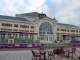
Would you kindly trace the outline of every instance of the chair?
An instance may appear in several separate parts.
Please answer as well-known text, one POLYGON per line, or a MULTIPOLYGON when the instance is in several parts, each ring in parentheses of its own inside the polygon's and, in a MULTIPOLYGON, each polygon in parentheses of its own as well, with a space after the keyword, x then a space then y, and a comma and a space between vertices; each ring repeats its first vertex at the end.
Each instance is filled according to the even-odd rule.
POLYGON ((63 47, 60 47, 60 54, 61 56, 65 56, 65 54, 66 50, 65 52, 63 47))
POLYGON ((60 47, 60 49, 65 49, 62 47, 60 47))
POLYGON ((72 48, 73 52, 74 54, 76 50, 76 48, 72 48))
POLYGON ((44 52, 40 52, 45 49, 41 47, 40 49, 39 47, 39 50, 40 54, 44 54, 44 52))
POLYGON ((44 50, 44 48, 42 47, 40 48, 38 49, 40 50, 44 50))
POLYGON ((72 48, 72 51, 70 53, 72 54, 72 58, 74 53, 75 55, 76 48, 72 48))
POLYGON ((37 60, 38 57, 39 59, 40 60, 40 54, 34 51, 32 51, 33 57, 32 59, 36 59, 37 60))
POLYGON ((55 58, 56 49, 52 50, 54 51, 49 51, 48 54, 48 59, 52 60, 51 59, 51 58, 55 58))
POLYGON ((44 48, 43 47, 39 48, 40 56, 41 59, 41 55, 42 57, 43 55, 45 60, 45 56, 46 52, 44 52, 44 48))

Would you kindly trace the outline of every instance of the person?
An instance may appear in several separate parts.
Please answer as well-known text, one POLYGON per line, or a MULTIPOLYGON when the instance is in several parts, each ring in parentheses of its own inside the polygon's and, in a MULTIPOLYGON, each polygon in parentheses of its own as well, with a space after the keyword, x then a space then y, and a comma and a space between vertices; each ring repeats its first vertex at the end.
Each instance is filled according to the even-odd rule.
POLYGON ((57 56, 57 58, 60 54, 60 50, 61 49, 57 48, 55 53, 57 56))
POLYGON ((55 42, 56 43, 57 43, 56 39, 55 42))

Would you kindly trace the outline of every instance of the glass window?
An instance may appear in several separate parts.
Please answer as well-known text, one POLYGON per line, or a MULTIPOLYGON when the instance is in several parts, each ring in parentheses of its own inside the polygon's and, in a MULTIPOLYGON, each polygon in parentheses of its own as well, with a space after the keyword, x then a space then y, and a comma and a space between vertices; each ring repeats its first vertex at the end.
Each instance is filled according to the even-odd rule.
POLYGON ((56 30, 59 31, 59 29, 56 30))
POLYGON ((19 30, 15 29, 12 31, 16 32, 19 30))
POLYGON ((20 25, 20 28, 29 28, 29 26, 25 25, 20 25))
POLYGON ((66 31, 66 29, 61 29, 61 31, 66 31))
POLYGON ((2 31, 12 31, 12 29, 7 29, 1 28, 2 31))
POLYGON ((39 34, 46 34, 44 33, 51 34, 52 34, 52 27, 50 23, 48 22, 44 22, 40 25, 39 30, 39 32, 43 32, 39 34))
POLYGON ((45 32, 42 33, 45 34, 45 32))
POLYGON ((75 32, 75 30, 71 30, 71 32, 75 32))
POLYGON ((46 33, 49 34, 49 32, 46 33))
POLYGON ((2 26, 7 26, 12 27, 12 24, 6 23, 2 23, 2 26))
POLYGON ((14 24, 14 27, 18 27, 18 25, 16 24, 14 24))
POLYGON ((42 34, 42 32, 39 32, 39 34, 42 34))
POLYGON ((48 40, 48 35, 47 37, 47 42, 48 40))
POLYGON ((31 26, 32 29, 34 29, 34 26, 31 26))
POLYGON ((29 32, 29 30, 20 30, 20 32, 29 32))

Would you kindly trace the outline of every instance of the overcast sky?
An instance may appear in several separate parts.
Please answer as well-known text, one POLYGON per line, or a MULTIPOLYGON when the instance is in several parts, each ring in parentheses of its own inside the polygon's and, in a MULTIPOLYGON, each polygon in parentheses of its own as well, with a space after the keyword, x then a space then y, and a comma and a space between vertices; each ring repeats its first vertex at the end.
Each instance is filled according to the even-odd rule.
POLYGON ((52 18, 54 18, 55 15, 55 17, 58 21, 59 23, 63 23, 72 24, 78 26, 80 26, 80 0, 0 0, 0 15, 1 15, 15 16, 15 14, 19 14, 31 12, 36 12, 34 11, 39 12, 41 13, 43 10, 43 14, 44 13, 48 16, 52 18))

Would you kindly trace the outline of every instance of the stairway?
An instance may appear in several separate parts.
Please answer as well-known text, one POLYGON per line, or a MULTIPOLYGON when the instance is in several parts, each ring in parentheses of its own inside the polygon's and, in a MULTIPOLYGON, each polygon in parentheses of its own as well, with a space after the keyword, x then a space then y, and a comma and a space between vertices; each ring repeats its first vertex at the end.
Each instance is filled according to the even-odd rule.
POLYGON ((69 43, 54 43, 52 44, 44 44, 43 47, 46 48, 50 48, 61 47, 71 47, 67 44, 69 43))

